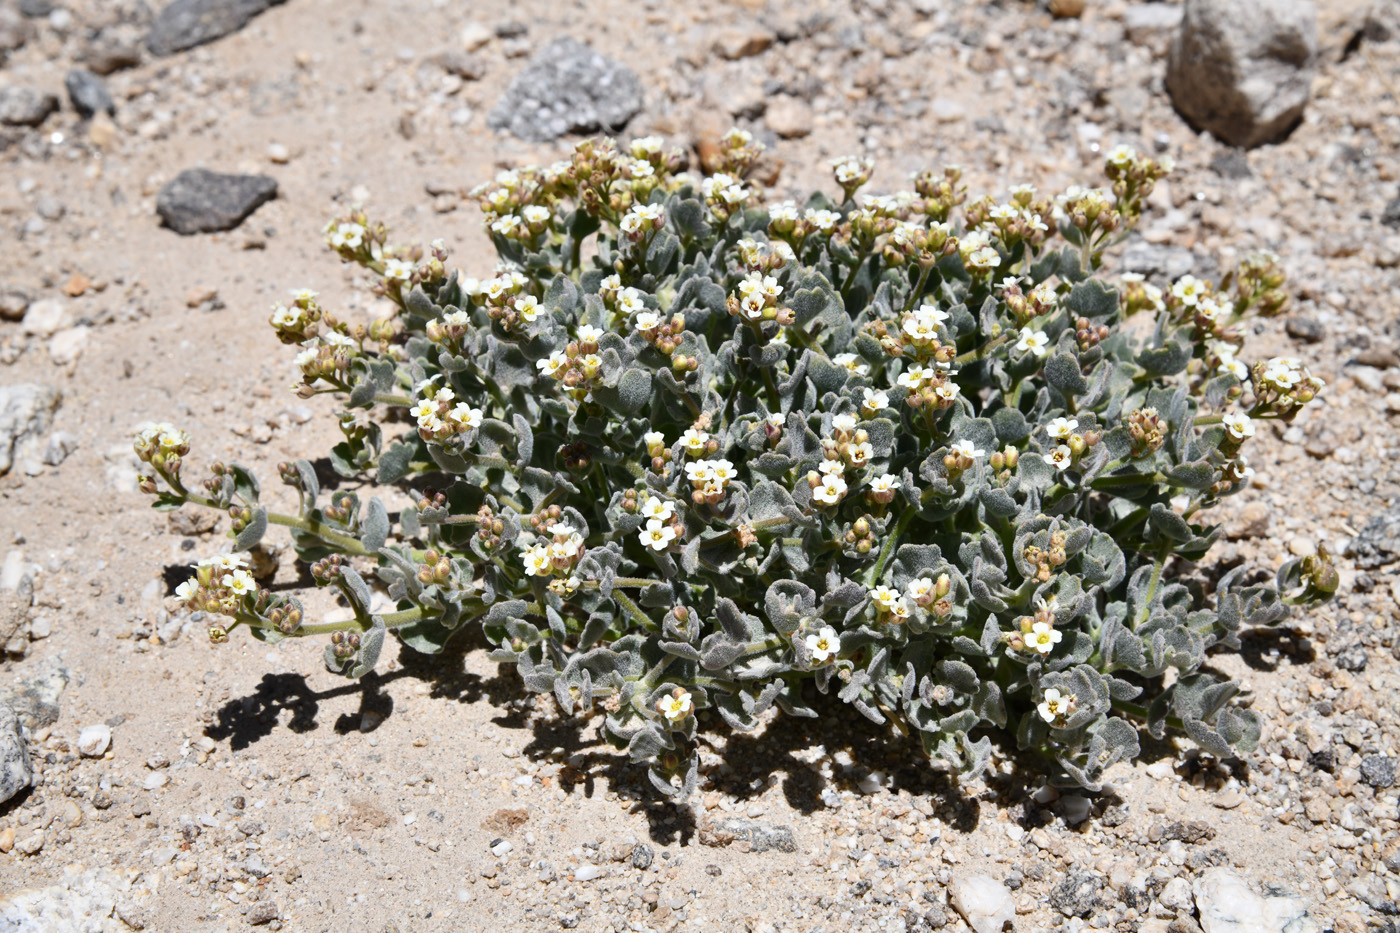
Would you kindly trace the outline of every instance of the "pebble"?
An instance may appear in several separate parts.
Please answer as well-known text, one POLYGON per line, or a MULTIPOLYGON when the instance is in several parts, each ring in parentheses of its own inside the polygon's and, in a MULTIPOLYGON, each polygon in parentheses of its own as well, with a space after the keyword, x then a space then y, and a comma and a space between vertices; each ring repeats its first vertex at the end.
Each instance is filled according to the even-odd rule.
POLYGON ((812 108, 803 100, 787 96, 780 96, 769 103, 764 116, 765 123, 780 137, 786 139, 794 139, 806 137, 814 130, 814 120, 812 108))
POLYGON ((38 126, 51 114, 59 109, 58 98, 52 94, 26 87, 12 86, 0 87, 0 124, 15 126, 38 126))
POLYGON ((459 40, 464 50, 468 52, 476 51, 492 41, 495 36, 494 30, 478 22, 472 22, 465 25, 459 34, 459 40))
POLYGON ((9 705, 0 701, 0 805, 11 799, 31 785, 34 776, 26 744, 22 736, 19 718, 9 705))
POLYGON ((78 748, 82 755, 94 758, 103 756, 110 747, 112 739, 112 730, 104 724, 96 724, 83 727, 80 733, 78 741, 78 748))
POLYGON ((1360 766, 1360 776, 1365 783, 1377 789, 1387 788, 1395 784, 1397 771, 1397 762, 1395 758, 1379 755, 1371 755, 1362 759, 1360 766))
POLYGON ((589 864, 582 866, 574 872, 574 880, 583 882, 595 880, 603 875, 603 869, 598 866, 589 864))
POLYGON ((286 146, 279 143, 271 143, 267 149, 267 156, 269 161, 275 164, 285 164, 289 162, 291 158, 290 151, 286 146))
POLYGON ((256 16, 285 0, 175 0, 163 8, 155 19, 146 38, 146 47, 152 54, 163 57, 214 41, 242 29, 256 16))
POLYGON ((143 788, 148 791, 152 791, 164 787, 169 781, 169 776, 162 771, 158 771, 147 775, 143 783, 143 788))
POLYGON ((1217 867, 1209 869, 1193 883, 1192 890, 1203 933, 1283 933, 1317 928, 1304 926, 1302 921, 1308 914, 1301 898, 1279 895, 1263 896, 1256 894, 1245 879, 1229 869, 1217 867))
POLYGON ((102 78, 87 69, 76 68, 69 71, 65 78, 65 85, 70 101, 81 117, 89 118, 100 112, 115 114, 115 104, 102 78))
POLYGON ((161 189, 157 199, 157 212, 166 226, 183 235, 229 230, 236 227, 259 207, 277 196, 278 186, 274 179, 264 176, 223 174, 200 168, 185 170, 161 189))
POLYGON ((487 122, 492 129, 507 131, 524 140, 538 142, 548 141, 571 132, 586 133, 606 127, 611 132, 619 132, 642 107, 643 95, 641 81, 633 70, 571 37, 560 37, 544 47, 510 83, 504 94, 489 114, 487 122))
POLYGON ((951 903, 976 933, 1001 933, 1005 925, 1014 921, 1016 914, 1016 906, 1009 889, 999 881, 983 875, 954 877, 949 887, 951 903))
POLYGON ((21 325, 23 333, 33 336, 48 337, 69 325, 70 318, 66 303, 60 299, 52 298, 37 301, 30 305, 21 325))

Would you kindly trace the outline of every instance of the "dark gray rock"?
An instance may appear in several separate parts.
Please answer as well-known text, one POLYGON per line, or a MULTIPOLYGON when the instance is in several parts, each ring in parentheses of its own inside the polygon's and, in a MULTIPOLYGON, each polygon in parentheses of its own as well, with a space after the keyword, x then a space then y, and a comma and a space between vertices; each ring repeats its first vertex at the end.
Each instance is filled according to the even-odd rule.
POLYGON ((1288 318, 1285 327, 1287 333, 1294 338, 1310 343, 1316 343, 1325 338, 1327 332, 1325 326, 1315 318, 1307 317, 1288 318))
POLYGON ((1360 766, 1362 781, 1375 788, 1387 788, 1395 784, 1397 768, 1397 762, 1395 758, 1378 755, 1364 757, 1360 766))
POLYGON ((285 0, 175 0, 159 12, 147 36, 146 45, 151 54, 166 56, 214 41, 244 28, 253 18, 285 0))
POLYGON ((630 860, 633 867, 640 870, 644 870, 650 867, 654 858, 654 849, 648 845, 640 843, 634 846, 630 856, 630 860))
POLYGON ((49 16, 57 7, 49 0, 20 0, 19 5, 20 12, 27 17, 36 18, 49 16))
POLYGON ((21 733, 21 725, 14 711, 0 701, 0 804, 9 800, 32 784, 33 773, 27 749, 21 733))
POLYGON ((1354 559, 1356 566, 1361 569, 1374 569, 1400 560, 1400 508, 1395 508, 1376 516, 1363 527, 1360 532, 1349 544, 1347 551, 1354 559))
POLYGON ((1310 93, 1317 57, 1317 13, 1311 0, 1187 0, 1181 25, 1172 42, 1169 53, 1166 85, 1177 111, 1198 130, 1207 131, 1233 146, 1252 147, 1280 140, 1300 121, 1310 93))
POLYGON ((569 133, 621 130, 642 107, 643 93, 640 80, 634 71, 573 38, 558 38, 541 50, 513 80, 488 117, 488 125, 497 130, 507 130, 519 138, 531 141, 548 141, 569 133))
POLYGON ((135 67, 141 63, 142 51, 140 43, 111 30, 104 30, 83 50, 81 59, 88 69, 95 74, 105 76, 120 70, 135 67))
POLYGON ((59 701, 69 679, 69 671, 56 660, 51 658, 22 680, 17 680, 0 687, 0 705, 8 706, 19 718, 23 726, 33 731, 52 725, 57 721, 60 712, 59 701))
POLYGON ((1066 917, 1088 917, 1100 903, 1100 892, 1104 885, 1104 881, 1101 877, 1088 872, 1076 872, 1063 880, 1052 889, 1049 899, 1050 905, 1066 917))
POLYGON ((1251 177, 1253 173, 1249 166, 1245 154, 1239 150, 1228 150, 1213 157, 1210 163, 1210 168, 1220 177, 1230 179, 1241 179, 1251 177))
POLYGON ((1381 217, 1381 223, 1387 226, 1400 228, 1400 195, 1387 202, 1384 208, 1381 217))
POLYGON ((69 71, 65 78, 65 86, 72 104, 81 116, 90 118, 99 112, 115 113, 115 105, 102 79, 91 71, 76 68, 69 71))
POLYGON ((276 197, 278 188, 275 180, 266 176, 235 175, 218 173, 203 169, 190 169, 184 171, 160 190, 157 200, 157 211, 165 225, 183 235, 229 230, 236 227, 261 205, 276 197))
POLYGON ((58 100, 54 95, 25 87, 12 86, 0 88, 0 124, 15 126, 38 126, 60 106, 58 100))

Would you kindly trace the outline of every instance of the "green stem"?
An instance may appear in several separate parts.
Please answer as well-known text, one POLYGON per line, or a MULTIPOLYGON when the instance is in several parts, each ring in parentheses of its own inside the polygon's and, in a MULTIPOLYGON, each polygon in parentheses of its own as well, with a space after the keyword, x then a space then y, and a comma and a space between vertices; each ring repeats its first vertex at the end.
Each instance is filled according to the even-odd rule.
POLYGON ((870 588, 879 579, 892 556, 902 534, 917 513, 916 509, 906 506, 904 510, 887 536, 876 561, 866 573, 865 582, 866 587, 870 588))
MULTIPOLYGON (((1145 721, 1149 718, 1146 707, 1121 700, 1112 700, 1112 706, 1115 710, 1145 721)), ((1168 716, 1165 720, 1169 726, 1179 731, 1185 731, 1185 724, 1179 717, 1168 716)))
POLYGON ((364 547, 360 540, 349 535, 337 532, 320 522, 269 511, 266 516, 269 523, 296 529, 314 536, 350 554, 361 556, 369 556, 374 553, 364 547))
POLYGON ((1010 340, 1010 333, 1005 333, 980 347, 962 354, 955 358, 954 363, 961 365, 982 359, 1010 340))

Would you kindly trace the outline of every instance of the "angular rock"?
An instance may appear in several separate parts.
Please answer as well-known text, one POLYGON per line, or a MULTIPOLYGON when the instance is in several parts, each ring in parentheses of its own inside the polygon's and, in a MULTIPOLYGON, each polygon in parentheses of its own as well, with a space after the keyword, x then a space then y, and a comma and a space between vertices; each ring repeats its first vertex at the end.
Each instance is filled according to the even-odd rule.
POLYGON ((1360 766, 1361 779, 1367 784, 1378 789, 1387 788, 1396 783, 1397 763, 1395 758, 1378 755, 1364 757, 1360 766))
POLYGON ((950 895, 952 904, 976 933, 1000 933, 1007 924, 1013 922, 1015 917, 1015 905, 1010 890, 1002 883, 986 876, 974 875, 954 878, 950 885, 950 895))
POLYGON ((12 709, 25 727, 33 731, 52 725, 56 722, 59 714, 59 699, 68 682, 69 672, 53 659, 25 679, 9 682, 0 687, 0 703, 12 709))
POLYGON ((278 189, 277 182, 268 176, 222 174, 204 169, 189 169, 182 172, 160 190, 157 199, 157 212, 166 226, 183 235, 230 230, 236 227, 260 206, 276 197, 278 189))
POLYGON ((156 18, 146 38, 146 46, 153 55, 166 56, 214 41, 244 28, 253 18, 285 0, 176 0, 163 9, 156 18))
POLYGON ((11 287, 0 290, 0 319, 11 320, 20 320, 24 315, 30 304, 31 299, 29 294, 22 289, 15 287, 11 287))
POLYGON ((112 737, 111 728, 100 723, 83 727, 80 733, 78 741, 78 747, 81 754, 86 757, 101 757, 110 748, 112 737))
POLYGON ((725 846, 737 842, 747 842, 753 852, 775 850, 787 853, 797 852, 797 847, 791 827, 737 818, 728 818, 707 823, 701 826, 698 835, 702 844, 715 847, 725 846))
POLYGON ((1371 519, 1349 543, 1346 553, 1354 558, 1357 568, 1367 570, 1377 568, 1400 560, 1400 508, 1394 508, 1371 519))
POLYGON ((551 140, 571 132, 618 131, 642 108, 643 96, 641 81, 633 70, 570 37, 561 37, 542 49, 513 80, 488 117, 488 125, 495 130, 506 130, 521 139, 538 142, 551 140))
POLYGON ((1190 124, 1234 146, 1251 147, 1281 140, 1301 118, 1311 91, 1317 56, 1317 16, 1312 0, 1186 0, 1182 23, 1170 47, 1166 84, 1176 109, 1190 124))
POLYGON ((60 107, 57 99, 54 95, 26 87, 11 86, 0 88, 0 124, 15 126, 37 126, 60 107))
POLYGON ((61 401, 61 394, 53 387, 34 384, 0 386, 0 475, 7 473, 17 457, 37 459, 41 452, 41 447, 51 426, 53 414, 61 401))
POLYGON ((80 115, 89 118, 100 112, 111 114, 115 113, 115 104, 102 79, 91 71, 76 68, 69 71, 65 78, 65 86, 71 102, 80 115))
POLYGON ((1131 5, 1124 12, 1122 21, 1125 34, 1129 40, 1138 44, 1144 44, 1167 35, 1180 24, 1182 17, 1182 7, 1164 2, 1148 2, 1131 5))
POLYGON ((1049 900, 1050 906, 1057 910, 1066 917, 1088 917, 1100 903, 1099 892, 1104 884, 1103 878, 1088 872, 1078 872, 1072 874, 1055 886, 1051 892, 1049 900))
POLYGON ((1206 933, 1307 933, 1321 929, 1308 915, 1302 899, 1282 895, 1264 896, 1255 893, 1246 880, 1229 869, 1217 867, 1209 870, 1194 882, 1193 891, 1201 928, 1206 933))
POLYGON ((140 42, 108 30, 104 30, 82 53, 81 60, 90 71, 98 75, 105 76, 120 70, 135 67, 141 63, 142 53, 140 42))
POLYGON ((787 139, 801 138, 810 135, 814 127, 813 111, 810 105, 798 98, 783 96, 770 103, 765 112, 765 122, 780 137, 787 139))
POLYGON ((0 701, 0 803, 7 801, 31 785, 33 773, 27 749, 21 733, 21 727, 17 714, 7 705, 0 701))

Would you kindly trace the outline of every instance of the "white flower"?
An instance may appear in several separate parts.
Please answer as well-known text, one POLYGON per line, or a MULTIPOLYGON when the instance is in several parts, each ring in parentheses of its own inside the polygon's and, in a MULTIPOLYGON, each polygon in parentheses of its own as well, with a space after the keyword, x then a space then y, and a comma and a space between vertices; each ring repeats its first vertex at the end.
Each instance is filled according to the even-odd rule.
POLYGON ((690 428, 681 434, 680 441, 690 454, 699 455, 704 453, 710 437, 708 433, 694 428, 690 428))
POLYGON ((1264 381, 1272 383, 1279 388, 1286 390, 1297 386, 1303 378, 1301 361, 1296 358, 1274 357, 1266 363, 1263 377, 1264 381))
POLYGON ((1248 378, 1248 368, 1240 361, 1231 357, 1229 360, 1222 359, 1220 369, 1233 375, 1242 383, 1248 378))
POLYGON ((521 214, 526 223, 531 224, 542 224, 547 222, 550 218, 551 214, 548 208, 538 205, 531 205, 523 208, 521 214))
POLYGON ((843 476, 845 467, 844 462, 838 459, 825 459, 820 463, 818 468, 821 474, 826 475, 843 476))
POLYGON ((709 479, 714 480, 722 489, 737 476, 732 462, 727 459, 705 461, 709 466, 709 479))
POLYGON ((714 478, 712 461, 698 460, 686 464, 684 468, 688 480, 694 484, 702 484, 714 478))
POLYGON ((577 534, 576 530, 570 523, 563 521, 555 521, 548 529, 549 534, 558 538, 567 538, 577 534))
POLYGON ((1061 472, 1069 468, 1072 462, 1072 450, 1066 445, 1061 444, 1052 449, 1048 454, 1043 454, 1042 459, 1057 470, 1061 472))
POLYGON ((770 222, 784 222, 795 223, 799 216, 796 204, 790 199, 768 207, 770 222))
POLYGON ((833 416, 832 421, 833 430, 837 432, 844 432, 848 433, 854 431, 857 424, 857 420, 853 415, 847 414, 839 414, 833 416))
POLYGON ((470 318, 466 311, 462 310, 458 310, 449 312, 442 317, 440 322, 445 326, 467 326, 470 322, 470 318))
POLYGON ((687 691, 682 690, 677 694, 672 694, 662 697, 657 704, 658 711, 662 713, 668 721, 675 722, 685 718, 690 712, 692 708, 691 694, 687 691))
POLYGON ((411 279, 414 269, 414 264, 405 260, 392 259, 385 261, 384 277, 388 280, 406 282, 411 279))
POLYGON ((1064 633, 1054 630, 1048 622, 1040 621, 1033 623, 1031 632, 1025 639, 1027 645, 1042 655, 1048 655, 1052 651, 1054 646, 1062 641, 1064 633))
MULTIPOLYGON (((631 234, 641 232, 645 229, 651 229, 654 222, 663 217, 662 208, 658 205, 635 205, 623 218, 619 225, 624 233, 631 234)), ((642 163, 647 165, 650 170, 650 163, 642 163)))
POLYGON ((664 445, 664 433, 657 431, 651 431, 645 433, 643 437, 644 444, 649 448, 656 445, 664 445))
POLYGON ((640 158, 634 160, 628 164, 629 175, 634 180, 650 178, 655 175, 655 168, 650 162, 640 158))
POLYGON ((823 664, 836 655, 840 649, 840 640, 836 631, 831 626, 825 626, 816 634, 808 635, 805 640, 806 647, 812 658, 816 663, 823 664))
POLYGON ((622 288, 619 274, 613 273, 603 278, 600 284, 600 289, 604 291, 617 291, 622 288))
POLYGON ((1069 711, 1070 697, 1063 694, 1056 688, 1047 688, 1042 695, 1042 701, 1037 707, 1038 713, 1045 722, 1052 723, 1061 718, 1069 711))
POLYGON ((999 253, 990 246, 985 246, 975 250, 968 256, 966 261, 968 266, 975 270, 984 271, 999 267, 1001 260, 999 253))
POLYGON ((579 341, 596 343, 602 336, 604 331, 591 325, 584 324, 579 326, 577 335, 579 341))
POLYGON ((641 513, 647 518, 652 520, 667 521, 674 515, 674 503, 652 496, 648 496, 642 506, 641 513))
POLYGON ((1062 439, 1068 438, 1078 426, 1077 420, 1073 419, 1067 419, 1063 417, 1056 417, 1049 422, 1046 426, 1047 433, 1051 438, 1062 439))
POLYGON ((536 360, 536 366, 543 375, 552 376, 556 374, 560 369, 568 364, 568 356, 562 351, 553 351, 547 359, 536 360))
POLYGON ((448 412, 448 418, 465 428, 475 428, 481 425, 483 417, 481 409, 471 407, 466 402, 461 402, 448 412))
POLYGON ((933 372, 918 363, 899 375, 897 380, 898 384, 913 391, 918 389, 933 376, 933 372))
POLYGON ((529 549, 522 553, 522 558, 526 575, 530 576, 545 575, 549 573, 552 565, 552 560, 548 546, 541 545, 529 549))
POLYGON ((515 229, 521 225, 521 219, 518 215, 508 213, 498 218, 489 225, 491 230, 504 236, 509 237, 515 229))
POLYGON ((838 354, 831 358, 832 362, 847 369, 848 372, 857 375, 866 375, 870 368, 854 353, 847 352, 838 354))
POLYGON ((903 597, 899 597, 890 608, 889 612, 896 621, 903 621, 908 619, 911 614, 911 609, 909 603, 903 597))
POLYGON ((1047 336, 1043 330, 1032 331, 1029 327, 1024 327, 1020 330, 1018 341, 1015 346, 1015 350, 1019 352, 1029 351, 1037 357, 1045 357, 1049 342, 1047 336))
POLYGON ((1110 151, 1107 155, 1107 161, 1109 164, 1119 168, 1130 168, 1137 159, 1137 153, 1133 148, 1127 145, 1119 145, 1110 151))
POLYGON ((637 331, 644 334, 657 328, 660 324, 660 318, 656 313, 649 311, 641 311, 636 316, 634 320, 637 331))
POLYGON ((455 391, 449 387, 444 386, 436 390, 433 396, 433 400, 440 403, 449 402, 455 398, 455 391))
POLYGON ((330 231, 329 240, 331 246, 338 249, 357 249, 362 245, 364 236, 366 232, 364 227, 360 223, 339 223, 330 231))
POLYGON ((1188 274, 1179 279, 1171 288, 1172 294, 1184 305, 1188 307, 1196 307, 1205 289, 1205 284, 1194 276, 1188 274))
POLYGON ((880 585, 870 590, 870 597, 880 609, 887 611, 893 608, 896 603, 901 599, 901 594, 896 590, 886 585, 880 585))
POLYGON ((635 158, 641 159, 649 155, 659 154, 664 143, 663 139, 658 136, 653 135, 634 139, 630 143, 630 151, 635 158))
POLYGON ((761 295, 750 294, 742 298, 739 303, 742 314, 747 320, 756 321, 762 318, 766 306, 761 295))
POLYGON ((200 562, 200 566, 211 566, 227 570, 237 570, 248 566, 248 559, 246 554, 236 552, 218 555, 200 562))
POLYGON ((956 398, 960 391, 958 386, 953 383, 949 382, 935 387, 934 392, 939 399, 950 402, 956 398))
POLYGON ((676 536, 676 532, 673 527, 659 519, 650 519, 638 533, 641 542, 646 546, 656 551, 662 551, 667 549, 676 536))
POLYGON ((188 602, 199 592, 199 585, 196 580, 192 579, 179 584, 176 589, 175 596, 182 601, 188 602))
POLYGON ((644 294, 641 290, 631 286, 619 290, 617 297, 618 310, 625 314, 635 313, 645 309, 644 294))
POLYGON ((294 305, 290 308, 279 304, 273 306, 273 311, 270 322, 276 327, 292 327, 302 319, 302 310, 294 305))
POLYGON ((889 397, 885 391, 868 388, 863 388, 864 399, 862 408, 872 414, 879 412, 889 407, 889 397))
POLYGON ((873 447, 869 442, 853 443, 848 447, 847 454, 853 466, 862 466, 869 462, 873 457, 873 447))
POLYGON ((250 574, 246 570, 238 569, 229 574, 225 574, 220 581, 221 585, 229 590, 237 597, 242 597, 256 590, 256 583, 250 574))
POLYGON ((833 211, 808 209, 804 214, 805 220, 821 232, 830 233, 841 220, 840 215, 833 211))
POLYGON ((833 505, 838 503, 847 490, 847 483, 839 476, 828 473, 822 477, 820 484, 812 490, 813 499, 821 504, 833 505))
POLYGON ((1251 418, 1243 413, 1232 413, 1224 416, 1222 422, 1231 437, 1237 440, 1243 440, 1253 436, 1256 432, 1251 418))
POLYGON ((952 453, 975 460, 985 456, 985 451, 976 447, 974 442, 964 440, 952 444, 950 448, 952 453))
POLYGON ((898 489, 901 484, 900 480, 892 474, 887 473, 879 476, 870 481, 870 486, 871 490, 878 493, 892 491, 898 489))
POLYGON ((514 299, 514 307, 522 319, 528 323, 535 321, 543 309, 536 298, 532 295, 523 295, 514 299))
POLYGON ((935 584, 932 578, 925 576, 910 581, 906 587, 906 595, 913 601, 918 602, 932 595, 934 591, 935 584))

